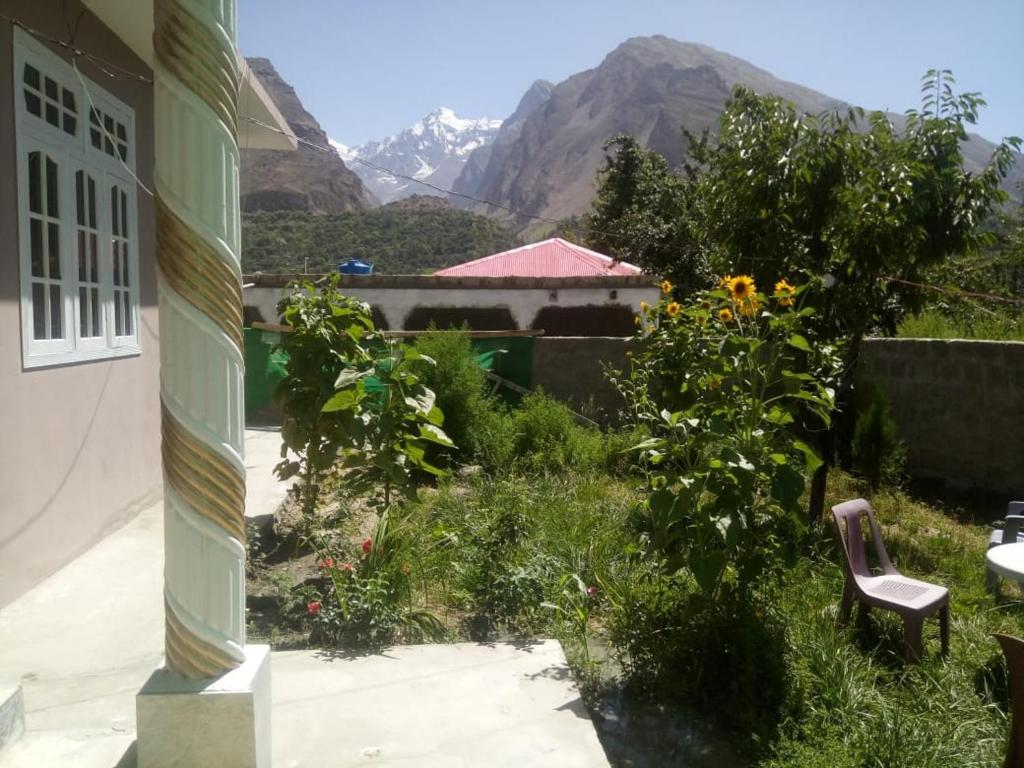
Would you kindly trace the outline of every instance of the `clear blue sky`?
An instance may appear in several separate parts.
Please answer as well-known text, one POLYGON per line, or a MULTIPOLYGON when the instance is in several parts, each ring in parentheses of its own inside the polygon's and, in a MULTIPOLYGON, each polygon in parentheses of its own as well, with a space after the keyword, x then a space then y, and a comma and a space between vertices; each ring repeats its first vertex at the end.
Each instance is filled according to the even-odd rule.
POLYGON ((779 76, 864 107, 900 111, 919 104, 919 77, 930 67, 953 69, 960 90, 981 91, 990 105, 983 113, 978 133, 995 140, 1009 134, 1024 136, 1024 0, 930 0, 504 0, 240 0, 239 45, 244 54, 269 57, 332 138, 351 145, 395 133, 439 105, 449 106, 462 116, 505 118, 534 79, 560 80, 595 65, 626 37, 655 34, 702 43, 738 56, 779 76))

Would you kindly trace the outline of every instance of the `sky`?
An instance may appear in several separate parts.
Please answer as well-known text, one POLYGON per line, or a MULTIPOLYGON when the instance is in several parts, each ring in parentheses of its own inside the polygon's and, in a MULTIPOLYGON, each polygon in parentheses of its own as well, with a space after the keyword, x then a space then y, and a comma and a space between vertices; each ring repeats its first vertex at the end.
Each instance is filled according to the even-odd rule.
POLYGON ((598 63, 627 37, 660 34, 684 41, 702 43, 737 56, 780 77, 861 106, 900 112, 919 105, 920 76, 931 67, 952 69, 960 91, 980 91, 988 103, 976 131, 992 141, 1008 135, 1024 136, 1024 0, 930 0, 614 0, 242 0, 239 4, 239 46, 244 55, 269 57, 332 139, 353 145, 395 134, 439 106, 448 106, 464 117, 507 118, 532 82, 541 78, 557 82, 598 63))

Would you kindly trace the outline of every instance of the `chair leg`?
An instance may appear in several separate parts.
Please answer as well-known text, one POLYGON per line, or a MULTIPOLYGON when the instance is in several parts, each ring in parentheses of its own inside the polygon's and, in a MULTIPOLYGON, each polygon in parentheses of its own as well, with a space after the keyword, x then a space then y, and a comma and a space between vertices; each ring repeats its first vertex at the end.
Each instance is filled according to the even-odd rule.
POLYGON ((939 615, 941 646, 941 652, 944 657, 949 655, 949 607, 948 603, 939 610, 939 615))
POLYGON ((844 627, 848 624, 852 610, 855 594, 849 579, 847 578, 844 585, 838 620, 838 627, 844 627))
POLYGON ((921 660, 923 625, 922 617, 916 616, 904 616, 904 648, 905 660, 908 662, 917 662, 921 660))
POLYGON ((857 621, 857 628, 862 631, 866 631, 869 627, 869 616, 871 608, 868 604, 861 602, 858 604, 857 621))
POLYGON ((988 590, 993 593, 998 593, 998 589, 999 587, 997 574, 992 569, 986 568, 986 586, 988 590))

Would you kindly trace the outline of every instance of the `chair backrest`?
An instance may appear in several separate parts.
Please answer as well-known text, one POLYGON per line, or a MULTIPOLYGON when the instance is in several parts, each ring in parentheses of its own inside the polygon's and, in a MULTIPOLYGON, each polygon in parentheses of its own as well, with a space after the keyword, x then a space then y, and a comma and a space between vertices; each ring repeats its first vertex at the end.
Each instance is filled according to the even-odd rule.
POLYGON ((1008 503, 1007 515, 1024 515, 1024 501, 1012 501, 1008 503))
POLYGON ((867 517, 872 538, 881 568, 887 574, 897 573, 890 560, 885 549, 880 530, 875 519, 873 509, 865 499, 855 499, 833 506, 831 510, 845 559, 845 564, 849 575, 871 576, 871 572, 867 562, 867 557, 861 521, 862 517, 867 517))
POLYGON ((1004 764, 1004 768, 1024 768, 1024 718, 1024 640, 1016 637, 1000 634, 993 635, 1001 646, 1007 662, 1012 714, 1010 738, 1004 764))
POLYGON ((1018 501, 1008 502, 1007 513, 1005 518, 1001 542, 1002 544, 1016 543, 1018 539, 1018 533, 1024 525, 1024 502, 1018 501))

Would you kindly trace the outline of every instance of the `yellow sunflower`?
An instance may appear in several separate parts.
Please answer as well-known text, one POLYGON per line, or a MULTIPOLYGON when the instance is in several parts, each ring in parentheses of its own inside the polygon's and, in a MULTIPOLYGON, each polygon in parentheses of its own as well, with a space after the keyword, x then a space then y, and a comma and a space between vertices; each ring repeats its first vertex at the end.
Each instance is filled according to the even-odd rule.
POLYGON ((752 298, 739 302, 736 305, 741 314, 746 317, 754 317, 761 308, 761 302, 756 297, 752 296, 752 298))
POLYGON ((703 300, 700 305, 701 309, 705 310, 709 310, 713 307, 712 306, 711 302, 707 300, 703 300))
POLYGON ((640 316, 636 315, 635 317, 634 315, 634 324, 639 327, 640 326, 642 321, 640 316))
POLYGON ((667 294, 671 293, 673 289, 673 284, 668 280, 666 279, 661 282, 661 290, 663 294, 667 294))
POLYGON ((733 301, 739 303, 747 300, 756 294, 757 289, 753 279, 746 275, 740 275, 730 279, 728 286, 733 301))
POLYGON ((730 322, 733 318, 733 314, 731 310, 727 308, 724 308, 718 311, 718 318, 724 323, 730 322))
POLYGON ((640 304, 640 308, 641 312, 646 313, 650 310, 650 305, 645 301, 641 301, 640 304))
POLYGON ((669 317, 675 318, 679 315, 681 311, 681 307, 679 303, 673 301, 668 304, 666 308, 666 312, 669 317))
POLYGON ((733 278, 729 274, 725 274, 720 280, 718 284, 718 289, 729 289, 730 284, 733 278))
POLYGON ((793 306, 795 302, 795 287, 786 280, 782 279, 775 284, 774 288, 776 297, 780 306, 787 307, 793 306))

